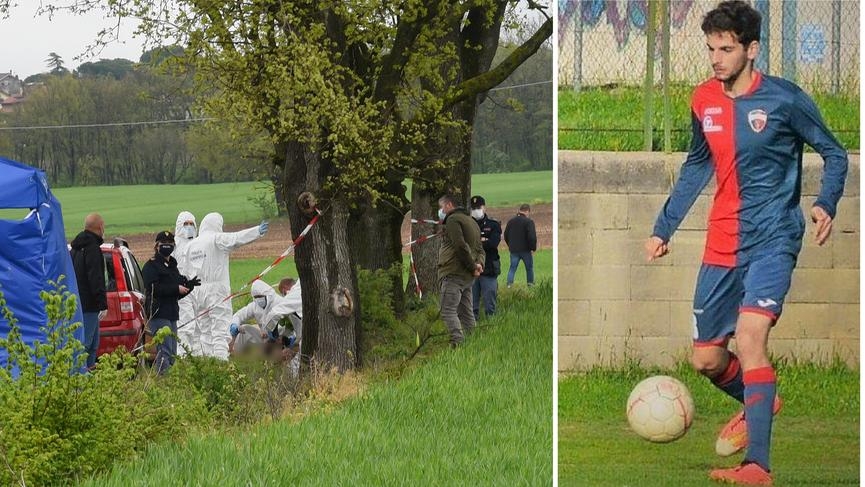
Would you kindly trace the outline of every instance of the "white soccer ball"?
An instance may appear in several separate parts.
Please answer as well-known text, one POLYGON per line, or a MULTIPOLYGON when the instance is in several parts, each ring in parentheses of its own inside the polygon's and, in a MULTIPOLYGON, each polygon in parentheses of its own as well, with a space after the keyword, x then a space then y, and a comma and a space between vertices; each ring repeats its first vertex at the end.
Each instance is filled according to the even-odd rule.
POLYGON ((686 386, 677 379, 667 376, 654 376, 641 381, 632 391, 627 402, 627 416, 631 429, 644 439, 654 442, 662 443, 674 441, 684 435, 692 423, 694 415, 694 405, 693 400, 686 386))

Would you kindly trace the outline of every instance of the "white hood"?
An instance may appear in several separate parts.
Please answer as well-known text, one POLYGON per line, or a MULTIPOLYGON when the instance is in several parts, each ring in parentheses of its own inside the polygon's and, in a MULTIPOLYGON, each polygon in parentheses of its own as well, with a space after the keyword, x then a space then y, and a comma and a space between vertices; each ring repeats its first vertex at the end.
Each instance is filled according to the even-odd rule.
POLYGON ((175 233, 175 238, 176 242, 181 239, 181 232, 186 221, 190 221, 197 222, 194 216, 191 212, 185 211, 181 211, 178 215, 176 220, 175 233))
POLYGON ((208 213, 202 220, 199 229, 199 235, 206 233, 219 233, 223 231, 224 220, 221 214, 217 213, 208 213))

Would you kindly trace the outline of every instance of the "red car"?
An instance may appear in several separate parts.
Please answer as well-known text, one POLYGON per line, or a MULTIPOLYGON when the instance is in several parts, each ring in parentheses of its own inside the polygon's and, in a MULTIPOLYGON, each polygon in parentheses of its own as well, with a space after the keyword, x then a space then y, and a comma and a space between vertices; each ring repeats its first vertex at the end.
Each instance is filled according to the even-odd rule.
POLYGON ((97 356, 110 353, 121 346, 130 351, 137 351, 143 340, 143 330, 146 322, 143 314, 144 298, 144 282, 138 263, 125 240, 116 238, 113 244, 102 243, 101 249, 105 262, 108 311, 106 315, 100 322, 100 339, 97 356))

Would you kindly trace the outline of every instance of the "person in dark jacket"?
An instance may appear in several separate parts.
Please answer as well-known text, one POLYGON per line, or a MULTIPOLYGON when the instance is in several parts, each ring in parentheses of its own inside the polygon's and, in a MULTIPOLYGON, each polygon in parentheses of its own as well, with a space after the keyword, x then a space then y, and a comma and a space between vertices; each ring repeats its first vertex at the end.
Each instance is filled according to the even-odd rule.
POLYGON ((510 254, 510 266, 507 278, 507 285, 510 289, 513 284, 516 272, 520 261, 523 261, 525 267, 528 286, 534 286, 533 255, 537 246, 537 240, 534 222, 530 218, 530 205, 524 204, 519 207, 519 213, 507 222, 504 234, 504 238, 509 248, 510 254))
POLYGON ((85 218, 84 229, 70 244, 70 251, 78 287, 81 307, 83 314, 84 340, 83 346, 87 354, 86 365, 88 369, 92 369, 96 363, 97 352, 99 345, 99 323, 106 313, 108 308, 107 303, 105 273, 105 263, 100 247, 103 242, 104 228, 104 221, 99 214, 94 213, 89 215, 85 218))
POLYGON ((149 319, 148 328, 154 338, 161 328, 168 327, 172 332, 158 346, 154 366, 159 375, 164 374, 174 362, 177 351, 177 321, 179 317, 179 300, 188 295, 200 282, 197 277, 190 279, 180 274, 177 267, 177 261, 171 255, 175 248, 174 234, 169 231, 163 231, 156 235, 155 255, 144 264, 142 271, 146 296, 146 314, 149 319))
POLYGON ((472 283, 483 271, 484 253, 480 238, 480 230, 465 208, 456 206, 453 196, 445 195, 439 199, 439 217, 443 222, 444 231, 439 252, 438 273, 440 284, 440 306, 442 318, 449 331, 451 347, 455 347, 462 343, 465 336, 471 333, 475 325, 472 309, 472 283))
POLYGON ((491 316, 495 313, 497 297, 497 277, 500 273, 500 259, 498 251, 498 246, 501 240, 502 232, 500 222, 488 216, 485 211, 485 199, 481 196, 475 196, 470 199, 471 214, 480 228, 482 245, 485 255, 484 269, 480 276, 475 279, 472 287, 473 309, 475 320, 479 320, 480 312, 480 302, 483 298, 486 316, 491 316))

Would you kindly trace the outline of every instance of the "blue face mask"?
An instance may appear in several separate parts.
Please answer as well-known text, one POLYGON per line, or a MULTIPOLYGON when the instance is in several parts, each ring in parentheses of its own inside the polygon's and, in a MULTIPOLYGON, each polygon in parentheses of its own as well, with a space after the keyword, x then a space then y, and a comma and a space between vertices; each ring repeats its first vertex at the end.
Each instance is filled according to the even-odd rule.
POLYGON ((445 219, 446 215, 446 214, 443 209, 440 208, 438 211, 438 216, 440 221, 442 221, 445 219))

